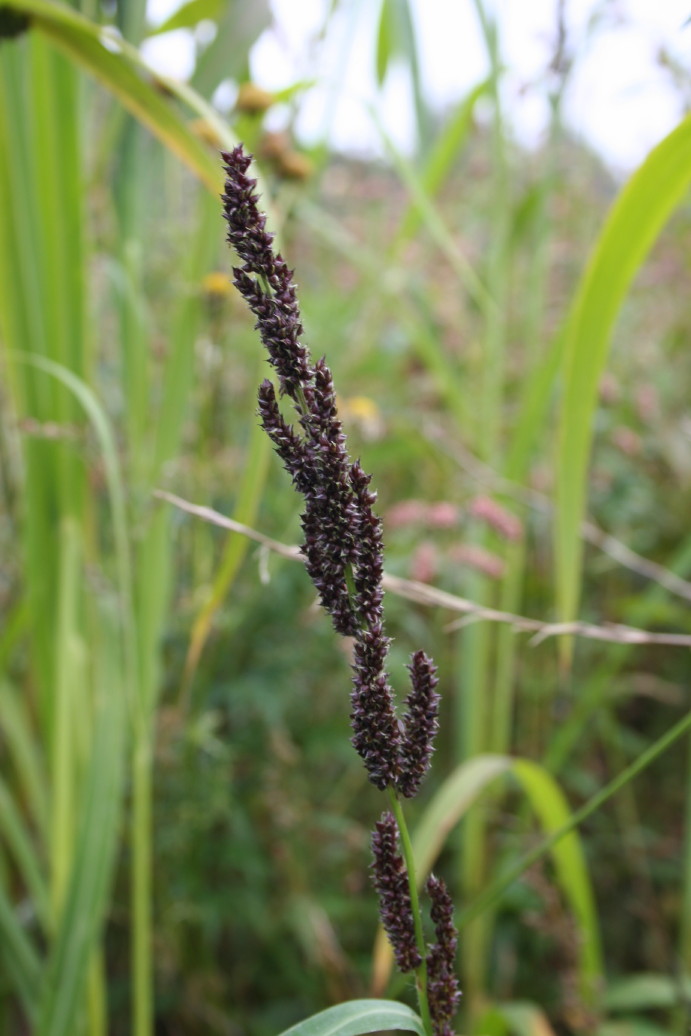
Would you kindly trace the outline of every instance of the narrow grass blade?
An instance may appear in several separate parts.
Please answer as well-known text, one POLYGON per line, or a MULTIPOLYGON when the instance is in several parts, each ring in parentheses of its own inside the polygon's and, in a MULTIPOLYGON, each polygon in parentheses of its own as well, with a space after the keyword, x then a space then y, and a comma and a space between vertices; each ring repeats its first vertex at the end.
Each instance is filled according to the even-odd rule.
POLYGON ((185 274, 190 291, 178 304, 172 324, 170 354, 165 368, 160 411, 156 431, 151 481, 158 479, 161 466, 176 454, 182 434, 182 421, 194 376, 195 343, 201 319, 202 306, 200 288, 203 276, 212 268, 219 241, 218 231, 219 209, 218 199, 200 193, 196 219, 196 229, 185 274))
POLYGON ((118 457, 114 433, 104 410, 96 396, 86 383, 61 365, 42 357, 19 353, 14 359, 39 368, 60 381, 73 393, 85 411, 95 432, 102 455, 111 508, 117 563, 119 588, 122 598, 122 616, 125 651, 125 671, 130 692, 135 699, 136 661, 136 637, 133 625, 132 582, 124 487, 118 457))
POLYGON ((223 0, 188 0, 159 25, 147 34, 150 37, 163 34, 183 28, 193 28, 202 20, 216 21, 222 13, 223 5, 223 0))
POLYGON ((77 813, 80 820, 64 903, 50 955, 49 968, 41 1002, 38 1031, 39 1036, 66 1036, 75 1031, 92 955, 95 950, 108 899, 109 886, 117 839, 120 800, 123 784, 124 745, 127 722, 127 691, 137 720, 136 671, 136 641, 132 624, 132 597, 124 493, 113 432, 103 409, 89 387, 69 370, 45 358, 20 354, 14 358, 38 368, 65 384, 88 414, 101 448, 112 513, 120 597, 118 615, 104 615, 92 620, 92 635, 99 639, 94 653, 99 691, 95 705, 94 733, 82 785, 82 801, 77 813))
POLYGON ((117 35, 92 23, 67 6, 38 0, 13 0, 12 6, 31 16, 32 24, 73 60, 105 85, 137 119, 149 128, 211 190, 217 194, 221 186, 220 166, 215 156, 155 87, 158 77, 149 69, 148 81, 140 75, 137 66, 144 65, 136 51, 117 35))
POLYGON ((494 1005, 490 1012, 491 1016, 500 1018, 504 1024, 508 1032, 514 1036, 554 1036, 554 1031, 543 1011, 534 1004, 525 1002, 508 1002, 494 1005))
POLYGON ((418 53, 418 35, 414 24, 409 0, 385 0, 385 5, 389 10, 389 34, 392 42, 391 57, 404 63, 410 77, 411 91, 417 126, 418 146, 419 151, 424 154, 429 146, 431 131, 430 118, 422 83, 418 53))
MULTIPOLYGON (((488 80, 483 80, 462 100, 453 114, 447 121, 444 129, 434 144, 419 179, 419 190, 430 199, 436 195, 447 178, 465 145, 473 125, 473 114, 477 101, 486 94, 488 87, 488 80)), ((421 223, 424 215, 424 209, 416 200, 419 196, 418 189, 410 185, 411 199, 408 209, 403 217, 391 251, 397 252, 401 244, 413 237, 421 223)))
MULTIPOLYGON (((83 783, 83 794, 80 812, 81 822, 74 854, 74 864, 56 941, 52 948, 40 1011, 37 1036, 68 1036, 75 1032, 86 984, 90 957, 96 948, 107 905, 116 847, 122 786, 126 721, 124 696, 116 678, 107 676, 105 664, 100 675, 102 679, 96 713, 92 752, 83 783)), ((115 675, 118 671, 117 654, 107 647, 105 634, 101 639, 101 660, 109 656, 115 675)), ((117 639, 116 628, 110 630, 110 639, 117 639)))
POLYGON ((356 1036, 388 1030, 413 1032, 421 1036, 425 1036, 421 1019, 406 1005, 392 1001, 372 999, 350 1001, 327 1009, 284 1031, 280 1036, 356 1036))
MULTIPOLYGON (((551 850, 561 888, 570 907, 578 929, 577 950, 581 991, 587 1002, 592 1003, 597 994, 602 976, 602 957, 599 927, 592 889, 578 832, 574 830, 560 840, 551 850)), ((564 795, 552 776, 540 765, 525 759, 515 759, 512 764, 512 771, 520 783, 546 834, 558 831, 569 822, 571 814, 564 795)))
POLYGON ((638 973, 609 983, 604 998, 604 1005, 607 1010, 613 1012, 633 1012, 673 1008, 691 1000, 691 977, 673 977, 668 975, 652 973, 638 973))
POLYGON ((605 1023, 595 1031, 595 1036, 670 1036, 670 1029, 657 1024, 643 1018, 633 1016, 625 1019, 605 1023))
POLYGON ((4 843, 14 860, 27 892, 30 894, 37 914, 45 931, 50 929, 51 910, 47 887, 39 866, 39 855, 17 805, 4 782, 0 778, 0 843, 4 843))
POLYGON ((34 1022, 37 1014, 37 1005, 43 982, 42 966, 37 951, 19 922, 4 889, 0 883, 0 955, 5 973, 18 992, 23 1006, 29 1019, 34 1022))
POLYGON ((609 343, 618 313, 635 276, 667 220, 686 194, 691 178, 691 119, 690 115, 653 150, 627 183, 614 203, 577 290, 566 325, 564 368, 564 399, 560 423, 557 460, 557 494, 558 508, 556 528, 557 600, 559 617, 563 622, 574 619, 578 610, 582 551, 580 528, 586 507, 587 471, 593 431, 598 384, 605 365, 609 343))
POLYGON ((622 788, 636 777, 691 729, 691 712, 689 712, 639 755, 635 761, 597 792, 583 805, 571 813, 564 825, 548 834, 541 843, 507 868, 483 890, 476 900, 463 909, 457 919, 460 927, 495 904, 520 875, 548 852, 573 830, 599 809, 622 788))
POLYGON ((377 31, 376 60, 375 65, 377 82, 380 87, 383 85, 390 63, 396 52, 396 27, 392 0, 382 0, 377 31))
POLYGON ((489 784, 497 778, 511 770, 512 762, 507 756, 491 755, 480 755, 460 764, 443 783, 427 807, 414 833, 413 840, 417 870, 420 882, 424 881, 440 852, 450 832, 489 784))
POLYGON ((48 783, 44 765, 29 723, 27 712, 21 705, 19 696, 15 688, 5 682, 0 682, 0 728, 3 734, 4 748, 16 774, 16 787, 20 789, 28 808, 32 822, 41 836, 46 836, 48 821, 48 798, 47 791, 48 783))
POLYGON ((56 916, 60 915, 73 857, 76 823, 76 806, 81 768, 84 760, 79 742, 85 731, 85 717, 89 717, 89 702, 84 699, 84 642, 80 628, 79 611, 82 576, 82 547, 80 526, 72 518, 64 518, 57 531, 55 546, 57 559, 58 589, 55 605, 55 640, 54 705, 51 735, 51 823, 50 828, 51 890, 53 909, 56 916))
POLYGON ((241 81, 249 76, 248 55, 253 43, 271 23, 271 13, 268 0, 252 0, 251 4, 243 0, 223 0, 221 17, 216 23, 216 36, 201 54, 197 62, 192 81, 195 91, 207 98, 211 96, 218 85, 226 78, 241 81))
MULTIPOLYGON (((231 533, 227 539, 220 565, 208 598, 195 620, 193 626, 185 665, 182 689, 183 699, 187 698, 191 681, 210 631, 215 614, 225 599, 249 547, 248 539, 231 533)), ((268 470, 271 453, 270 443, 259 424, 255 423, 251 433, 248 457, 242 482, 239 487, 237 503, 233 512, 234 519, 250 526, 256 517, 268 470)))
POLYGON ((376 113, 372 112, 372 117, 388 154, 402 182, 410 194, 411 200, 425 228, 448 262, 464 288, 483 311, 490 311, 496 304, 485 284, 470 261, 463 253, 456 242, 438 208, 412 165, 393 144, 376 113))

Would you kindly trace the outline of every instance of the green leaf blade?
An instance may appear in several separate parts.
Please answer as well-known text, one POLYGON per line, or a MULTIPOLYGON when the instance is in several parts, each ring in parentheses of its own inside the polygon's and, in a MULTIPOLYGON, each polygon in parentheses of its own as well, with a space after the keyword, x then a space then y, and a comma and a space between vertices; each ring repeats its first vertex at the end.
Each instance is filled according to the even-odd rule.
MULTIPOLYGON (((596 996, 602 975, 602 955, 598 921, 591 884, 578 831, 574 829, 562 837, 550 850, 555 866, 558 880, 566 900, 569 904, 578 929, 578 960, 582 995, 591 1003, 596 996)), ((544 767, 528 759, 514 759, 512 769, 541 824, 545 834, 549 835, 563 829, 571 820, 571 811, 560 787, 544 767)))
POLYGON ((687 118, 653 150, 627 183, 614 203, 579 286, 567 321, 564 360, 564 399, 558 438, 556 548, 558 613, 561 621, 572 621, 577 616, 582 558, 581 523, 585 513, 587 494, 587 472, 592 440, 598 386, 605 364, 615 321, 635 276, 665 224, 686 193, 691 182, 691 116, 687 118))
POLYGON ((488 754, 475 757, 459 765, 442 784, 426 809, 414 833, 413 841, 418 879, 422 882, 437 858, 450 832, 487 787, 498 777, 510 771, 512 762, 508 757, 488 754))
POLYGON ((394 1001, 371 999, 362 999, 347 1002, 327 1009, 303 1021, 283 1032, 280 1036, 357 1036, 387 1030, 415 1032, 420 1036, 425 1036, 423 1025, 418 1015, 407 1006, 394 1001))
POLYGON ((188 0, 159 25, 148 33, 150 37, 164 34, 176 30, 193 28, 200 22, 205 20, 216 21, 221 15, 223 8, 222 0, 188 0))
MULTIPOLYGON (((34 27, 39 30, 74 61, 111 91, 130 112, 156 136, 215 194, 219 193, 222 181, 219 163, 213 154, 154 85, 159 77, 145 67, 136 50, 115 34, 101 28, 63 5, 36 0, 17 0, 12 6, 30 15, 34 27), (149 82, 139 71, 148 71, 149 82)), ((187 95, 191 91, 183 85, 175 92, 187 95)), ((165 85, 174 89, 171 81, 165 85)))

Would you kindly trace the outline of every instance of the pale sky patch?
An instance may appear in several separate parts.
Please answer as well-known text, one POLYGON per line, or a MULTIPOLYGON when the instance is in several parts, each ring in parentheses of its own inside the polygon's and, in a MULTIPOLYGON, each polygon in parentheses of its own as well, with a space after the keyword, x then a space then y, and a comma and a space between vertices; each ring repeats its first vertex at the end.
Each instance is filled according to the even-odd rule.
MULTIPOLYGON (((651 147, 675 126, 683 114, 680 98, 657 57, 665 46, 684 67, 691 69, 691 26, 683 26, 691 11, 688 0, 618 0, 605 5, 599 0, 571 0, 567 5, 567 20, 575 53, 574 72, 565 98, 564 117, 569 127, 603 155, 614 168, 625 172, 640 162, 651 147), (589 29, 596 12, 607 10, 596 29, 589 29)), ((405 69, 393 67, 381 91, 375 82, 374 51, 379 4, 366 0, 343 0, 330 20, 324 40, 316 41, 329 5, 327 0, 272 0, 274 22, 251 51, 252 76, 265 89, 278 90, 300 80, 317 80, 317 85, 301 97, 296 131, 308 144, 326 137, 333 147, 366 155, 382 153, 379 135, 371 116, 372 106, 396 145, 409 151, 415 138, 410 84, 405 69)), ((509 119, 519 140, 530 146, 539 142, 548 122, 544 75, 554 46, 556 0, 504 0, 498 4, 502 54, 508 71, 503 88, 509 119)), ((411 0, 426 99, 432 108, 441 112, 458 102, 487 72, 487 61, 472 0, 411 0)), ((187 78, 193 69, 194 49, 191 33, 182 31, 151 40, 144 47, 147 60, 164 73, 187 78)), ((177 0, 149 0, 151 20, 158 22, 178 6, 177 0)))

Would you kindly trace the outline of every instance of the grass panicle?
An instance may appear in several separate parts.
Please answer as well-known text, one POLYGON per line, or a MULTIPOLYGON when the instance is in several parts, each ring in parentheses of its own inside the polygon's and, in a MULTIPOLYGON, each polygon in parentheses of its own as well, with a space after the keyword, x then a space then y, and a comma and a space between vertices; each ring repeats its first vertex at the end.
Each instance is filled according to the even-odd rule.
MULTIPOLYGON (((273 247, 273 238, 266 230, 266 217, 259 211, 255 180, 246 175, 252 158, 240 146, 222 154, 226 176, 223 204, 229 242, 244 264, 234 269, 234 283, 258 320, 255 325, 277 375, 280 393, 292 400, 301 432, 283 418, 272 384, 265 380, 259 388, 259 419, 306 503, 302 521, 306 567, 337 632, 353 638, 352 742, 364 764, 370 780, 378 789, 409 798, 415 795, 428 768, 437 727, 438 702, 436 668, 423 651, 416 652, 409 667, 412 687, 403 721, 397 715, 394 695, 385 666, 390 642, 384 631, 382 523, 372 509, 377 498, 361 465, 350 460, 337 410, 332 376, 324 358, 313 364, 302 339, 303 331, 292 273, 273 247)), ((402 972, 415 971, 421 1015, 429 1036, 447 1036, 455 1002, 450 986, 455 950, 449 898, 443 946, 439 937, 430 952, 435 967, 434 1010, 430 1011, 413 860, 404 861, 397 849, 398 823, 404 823, 399 804, 396 814, 384 812, 372 839, 374 884, 379 896, 382 921, 402 972)), ((433 917, 440 912, 440 885, 434 884, 433 917)))

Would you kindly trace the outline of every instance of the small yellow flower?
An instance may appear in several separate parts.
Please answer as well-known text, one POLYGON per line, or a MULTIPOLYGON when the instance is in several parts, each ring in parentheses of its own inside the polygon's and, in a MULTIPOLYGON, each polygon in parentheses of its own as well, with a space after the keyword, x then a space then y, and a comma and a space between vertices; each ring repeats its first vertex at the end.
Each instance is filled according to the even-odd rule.
POLYGON ((382 435, 384 430, 384 422, 380 411, 376 403, 369 397, 359 395, 338 401, 340 415, 346 420, 350 420, 358 427, 365 438, 371 440, 379 439, 382 435))
POLYGON ((378 419, 380 416, 380 412, 376 403, 369 397, 359 395, 343 400, 342 405, 345 413, 350 416, 357 419, 364 420, 378 419))
POLYGON ((219 271, 212 271, 203 277, 201 286, 203 293, 211 297, 230 297, 234 292, 234 287, 232 282, 226 273, 219 271))

